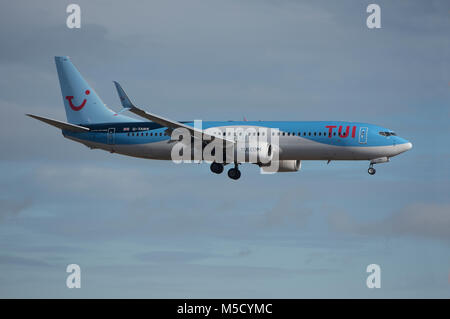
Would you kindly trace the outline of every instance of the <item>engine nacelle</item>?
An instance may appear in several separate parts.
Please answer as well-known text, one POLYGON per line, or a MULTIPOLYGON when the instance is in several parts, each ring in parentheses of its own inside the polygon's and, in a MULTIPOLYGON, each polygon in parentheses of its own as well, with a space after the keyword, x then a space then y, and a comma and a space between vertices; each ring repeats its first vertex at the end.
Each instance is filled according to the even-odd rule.
POLYGON ((288 172, 295 172, 301 169, 301 160, 282 160, 275 162, 271 162, 270 165, 261 165, 262 170, 267 173, 288 172))

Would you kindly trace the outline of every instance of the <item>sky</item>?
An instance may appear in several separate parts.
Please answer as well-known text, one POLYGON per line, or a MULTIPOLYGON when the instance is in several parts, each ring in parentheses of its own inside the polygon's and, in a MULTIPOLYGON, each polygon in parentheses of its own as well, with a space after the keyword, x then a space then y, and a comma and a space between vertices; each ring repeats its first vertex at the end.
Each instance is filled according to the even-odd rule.
POLYGON ((0 298, 450 298, 449 112, 450 100, 450 1, 275 1, 263 0, 75 1, 81 8, 81 29, 68 29, 66 8, 72 1, 18 1, 2 2, 0 13, 0 150, 0 298), (244 164, 240 181, 212 174, 207 164, 181 164, 132 158, 90 149, 64 138, 59 130, 24 116, 27 112, 66 121, 54 60, 55 55, 68 55, 109 108, 121 109, 112 81, 119 81, 136 104, 149 111, 176 120, 285 120, 339 120, 367 122, 387 127, 413 143, 413 149, 377 167, 377 175, 367 175, 368 162, 303 162, 300 172, 261 176, 258 167, 244 164), (66 288, 66 266, 77 263, 81 269, 81 289, 66 288), (381 6, 381 29, 367 29, 367 7, 372 2, 381 6), (381 289, 369 289, 366 285, 368 264, 378 264, 381 269, 381 289))

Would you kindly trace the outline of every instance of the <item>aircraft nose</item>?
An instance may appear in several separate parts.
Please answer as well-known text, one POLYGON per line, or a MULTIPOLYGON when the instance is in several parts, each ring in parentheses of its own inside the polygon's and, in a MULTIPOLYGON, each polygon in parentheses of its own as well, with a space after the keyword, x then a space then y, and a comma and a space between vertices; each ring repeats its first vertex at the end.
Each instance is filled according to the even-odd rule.
POLYGON ((397 148, 400 154, 407 151, 411 149, 412 149, 412 143, 405 139, 398 137, 396 141, 397 143, 397 148))
POLYGON ((406 150, 408 150, 412 149, 412 143, 411 142, 407 142, 405 145, 406 150))

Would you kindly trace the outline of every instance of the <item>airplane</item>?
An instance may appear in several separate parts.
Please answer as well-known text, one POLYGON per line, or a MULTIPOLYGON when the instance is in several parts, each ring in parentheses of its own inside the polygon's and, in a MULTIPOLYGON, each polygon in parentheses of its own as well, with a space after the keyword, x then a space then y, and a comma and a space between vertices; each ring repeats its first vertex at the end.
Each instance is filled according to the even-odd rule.
POLYGON ((256 160, 250 161, 236 155, 236 151, 211 162, 210 168, 213 173, 222 174, 225 165, 232 164, 227 176, 234 180, 240 179, 239 164, 252 163, 260 166, 262 171, 272 172, 294 172, 300 170, 302 161, 317 160, 330 162, 339 160, 358 161, 364 160, 369 161, 368 173, 373 176, 376 171, 372 165, 389 162, 391 158, 412 149, 412 143, 400 137, 392 130, 368 123, 333 121, 247 121, 202 121, 202 128, 196 127, 194 121, 175 121, 146 111, 135 106, 118 82, 114 82, 122 105, 122 111, 116 112, 107 107, 93 89, 85 80, 67 56, 56 56, 55 61, 66 113, 67 122, 30 114, 26 115, 60 129, 64 137, 83 144, 92 149, 100 149, 114 153, 147 159, 172 160, 172 149, 175 144, 171 134, 178 129, 184 129, 193 140, 200 138, 202 147, 208 146, 208 141, 219 141, 224 148, 235 147, 241 133, 235 133, 242 129, 252 128, 271 138, 277 138, 277 145, 272 146, 269 141, 264 147, 244 147, 242 152, 257 152, 256 160), (125 115, 126 110, 142 118, 142 121, 125 115), (271 171, 267 163, 277 163, 271 171))

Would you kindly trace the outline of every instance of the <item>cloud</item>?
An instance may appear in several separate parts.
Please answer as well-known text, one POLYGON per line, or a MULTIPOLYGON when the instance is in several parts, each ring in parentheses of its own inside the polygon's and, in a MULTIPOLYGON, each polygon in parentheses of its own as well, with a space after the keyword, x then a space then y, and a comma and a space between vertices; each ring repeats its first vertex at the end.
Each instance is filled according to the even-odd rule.
POLYGON ((242 249, 238 251, 236 255, 239 257, 246 257, 251 255, 252 254, 252 250, 251 250, 247 248, 246 249, 242 249))
POLYGON ((4 199, 0 199, 0 221, 5 218, 10 217, 16 216, 23 211, 31 206, 31 199, 29 199, 25 198, 25 199, 18 200, 4 199))
POLYGON ((52 266, 46 262, 44 262, 34 258, 23 257, 10 255, 0 255, 0 265, 5 265, 5 264, 9 265, 18 266, 42 267, 47 267, 52 266))
POLYGON ((334 230, 341 232, 367 236, 410 236, 450 241, 450 204, 424 203, 416 203, 407 206, 379 221, 369 222, 359 222, 346 213, 338 212, 330 214, 328 220, 330 227, 334 230))
POLYGON ((140 253, 135 256, 140 261, 144 262, 161 263, 173 263, 177 264, 184 263, 189 263, 211 257, 215 256, 207 253, 194 252, 186 251, 152 251, 154 252, 140 253))
POLYGON ((300 227, 304 229, 313 211, 301 202, 306 200, 302 195, 292 191, 286 191, 281 194, 280 198, 276 201, 275 205, 266 212, 263 217, 264 218, 263 223, 265 227, 279 226, 281 225, 285 227, 292 226, 297 228, 300 227))

